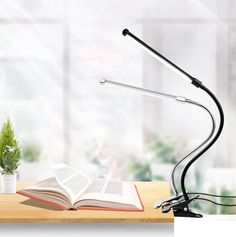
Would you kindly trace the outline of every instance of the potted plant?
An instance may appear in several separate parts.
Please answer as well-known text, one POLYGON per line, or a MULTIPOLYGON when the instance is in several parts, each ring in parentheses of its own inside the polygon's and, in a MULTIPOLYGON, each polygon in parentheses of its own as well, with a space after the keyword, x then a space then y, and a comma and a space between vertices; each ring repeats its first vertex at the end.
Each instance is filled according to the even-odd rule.
POLYGON ((15 193, 16 191, 16 171, 19 165, 19 163, 21 152, 16 139, 15 138, 14 132, 10 119, 6 119, 8 120, 3 124, 0 136, 0 167, 2 168, 1 175, 1 189, 2 193, 15 193))

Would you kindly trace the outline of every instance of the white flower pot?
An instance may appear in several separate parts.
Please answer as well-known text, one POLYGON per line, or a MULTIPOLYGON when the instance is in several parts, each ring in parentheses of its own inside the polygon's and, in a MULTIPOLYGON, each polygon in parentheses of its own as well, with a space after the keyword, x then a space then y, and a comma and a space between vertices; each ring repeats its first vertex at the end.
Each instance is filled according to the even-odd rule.
POLYGON ((16 173, 12 175, 10 174, 2 174, 1 177, 1 193, 16 193, 16 179, 17 175, 16 173))

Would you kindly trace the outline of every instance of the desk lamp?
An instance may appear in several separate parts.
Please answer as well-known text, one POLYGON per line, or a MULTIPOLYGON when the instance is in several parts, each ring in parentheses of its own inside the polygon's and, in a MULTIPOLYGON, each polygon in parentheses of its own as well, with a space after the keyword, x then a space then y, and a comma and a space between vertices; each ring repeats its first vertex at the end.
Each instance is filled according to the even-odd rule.
MULTIPOLYGON (((140 92, 140 93, 163 98, 172 99, 184 103, 189 103, 200 107, 207 111, 211 118, 212 122, 212 127, 210 135, 204 140, 205 141, 178 162, 172 173, 172 186, 174 190, 175 195, 168 199, 156 203, 154 207, 158 208, 162 207, 162 212, 166 213, 173 209, 175 216, 192 217, 202 217, 202 214, 197 214, 193 212, 189 209, 189 205, 192 201, 199 200, 212 201, 204 198, 200 198, 198 195, 191 197, 191 194, 201 194, 199 193, 188 193, 185 186, 186 175, 189 169, 194 162, 198 159, 214 144, 219 137, 223 129, 224 121, 224 114, 221 105, 215 95, 199 80, 195 78, 176 65, 165 57, 152 48, 130 32, 128 29, 124 29, 122 33, 125 37, 126 36, 135 43, 148 53, 166 66, 170 69, 178 74, 185 79, 191 82, 191 84, 200 89, 204 91, 212 99, 216 106, 218 110, 219 114, 219 125, 215 134, 214 135, 215 128, 215 124, 214 119, 212 115, 208 109, 204 106, 197 102, 180 96, 175 96, 159 92, 152 91, 145 89, 137 87, 116 82, 109 81, 104 79, 99 82, 102 84, 109 84, 115 86, 126 88, 140 92), (175 170, 178 164, 191 155, 193 156, 183 169, 181 176, 180 184, 182 193, 178 194, 174 180, 174 176, 175 170)), ((235 198, 235 196, 227 196, 230 198, 235 198)), ((223 204, 216 203, 215 204, 221 205, 223 204)), ((217 196, 216 194, 211 196, 217 196)), ((227 205, 230 206, 235 206, 233 205, 227 205)))
MULTIPOLYGON (((174 178, 174 173, 177 167, 180 163, 191 155, 193 154, 207 143, 212 137, 215 131, 215 121, 213 116, 211 112, 203 105, 193 100, 180 96, 172 95, 164 93, 141 88, 131 85, 124 84, 119 82, 111 81, 106 79, 102 79, 101 81, 100 79, 100 84, 105 85, 109 85, 125 89, 128 89, 132 91, 140 93, 144 95, 155 97, 162 99, 167 99, 182 103, 183 104, 190 104, 198 107, 203 109, 203 110, 207 112, 210 117, 212 124, 211 130, 209 134, 202 143, 184 157, 177 163, 172 172, 172 187, 175 193, 175 195, 170 198, 166 200, 160 201, 155 202, 154 207, 157 208, 163 207, 162 208, 163 213, 169 212, 170 209, 169 204, 171 201, 180 200, 183 198, 183 194, 179 195, 176 186, 174 178)), ((180 216, 180 210, 178 207, 178 215, 177 212, 177 207, 175 207, 175 215, 176 215, 180 216)), ((196 196, 190 199, 192 201, 198 198, 198 196, 196 196)), ((193 212, 188 208, 188 214, 193 212)), ((199 215, 202 216, 200 214, 196 214, 194 213, 195 215, 199 215)), ((186 217, 186 212, 184 212, 184 213, 186 217)), ((180 204, 183 205, 183 203, 180 204)))

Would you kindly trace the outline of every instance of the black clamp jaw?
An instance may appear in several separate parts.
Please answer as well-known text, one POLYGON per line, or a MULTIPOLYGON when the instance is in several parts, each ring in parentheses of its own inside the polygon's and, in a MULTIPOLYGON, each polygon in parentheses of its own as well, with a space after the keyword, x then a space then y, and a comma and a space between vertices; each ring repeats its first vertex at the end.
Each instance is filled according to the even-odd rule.
POLYGON ((154 208, 159 209, 157 208, 162 208, 162 213, 168 213, 173 208, 174 216, 183 217, 189 217, 200 218, 203 216, 200 214, 198 214, 191 211, 188 206, 191 202, 196 200, 199 196, 197 196, 187 199, 189 200, 184 199, 183 195, 181 193, 180 195, 171 197, 171 198, 164 200, 155 202, 154 207, 154 208))

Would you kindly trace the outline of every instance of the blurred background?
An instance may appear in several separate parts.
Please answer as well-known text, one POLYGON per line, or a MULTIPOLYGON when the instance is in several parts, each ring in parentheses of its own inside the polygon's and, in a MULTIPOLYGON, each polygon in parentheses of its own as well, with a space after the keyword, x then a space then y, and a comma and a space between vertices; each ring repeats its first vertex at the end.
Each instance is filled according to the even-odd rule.
MULTIPOLYGON (((203 191, 221 194, 236 194, 236 148, 235 144, 236 118, 236 2, 232 0, 182 0, 178 1, 164 0, 85 0, 0 0, 0 119, 1 125, 8 117, 11 119, 22 150, 22 159, 19 171, 19 179, 36 181, 50 175, 49 159, 53 162, 62 162, 72 166, 92 176, 106 177, 128 180, 170 180, 171 171, 175 163, 204 140, 211 130, 211 122, 208 115, 202 110, 192 106, 140 95, 113 87, 101 86, 98 80, 105 78, 154 90, 183 96, 199 101, 205 105, 214 113, 217 123, 218 113, 212 101, 202 92, 144 52, 120 34, 125 27, 195 77, 199 79, 216 94, 223 106, 226 118, 224 130, 216 145, 206 153, 189 171, 187 185, 188 191, 203 191)), ((234 208, 217 207, 208 203, 200 203, 194 207, 206 213, 215 214, 236 213, 234 208)), ((177 182, 181 171, 181 166, 177 173, 177 182)), ((218 200, 228 204, 231 200, 218 200)))

